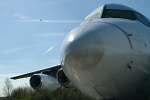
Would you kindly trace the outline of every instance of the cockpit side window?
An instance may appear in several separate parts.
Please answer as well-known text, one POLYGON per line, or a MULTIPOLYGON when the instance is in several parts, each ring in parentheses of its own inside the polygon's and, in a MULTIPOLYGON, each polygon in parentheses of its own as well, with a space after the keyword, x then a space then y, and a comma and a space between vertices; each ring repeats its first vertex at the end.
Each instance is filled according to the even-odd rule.
POLYGON ((117 18, 128 19, 135 20, 135 16, 134 15, 131 11, 125 10, 117 10, 109 9, 105 9, 104 13, 103 14, 102 18, 117 18))
POLYGON ((150 22, 150 20, 146 17, 144 15, 144 17, 148 22, 149 24, 150 22))
POLYGON ((100 18, 101 12, 100 10, 99 12, 94 14, 94 15, 86 17, 84 21, 81 23, 84 23, 92 21, 97 19, 100 18))
POLYGON ((138 13, 135 13, 137 20, 149 27, 150 27, 150 23, 148 19, 149 18, 147 18, 142 15, 138 13))

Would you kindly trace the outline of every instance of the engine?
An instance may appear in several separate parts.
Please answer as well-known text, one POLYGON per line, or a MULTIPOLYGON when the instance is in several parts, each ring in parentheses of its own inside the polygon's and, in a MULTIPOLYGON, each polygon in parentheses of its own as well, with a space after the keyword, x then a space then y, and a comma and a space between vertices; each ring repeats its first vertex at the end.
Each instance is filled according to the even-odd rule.
POLYGON ((56 89, 61 85, 66 88, 76 89, 75 88, 73 84, 72 84, 66 76, 63 70, 61 68, 60 70, 55 73, 55 72, 48 71, 44 71, 40 74, 33 75, 30 79, 30 86, 35 90, 43 91, 48 90, 52 91, 56 89))
POLYGON ((66 88, 70 88, 75 89, 75 87, 74 86, 66 76, 63 70, 61 68, 57 73, 57 77, 58 83, 65 87, 66 88))
POLYGON ((48 90, 52 91, 58 88, 59 87, 60 87, 59 83, 58 83, 57 79, 52 76, 47 75, 43 74, 36 74, 38 75, 33 75, 30 79, 30 85, 34 90, 38 90, 43 91, 48 90))

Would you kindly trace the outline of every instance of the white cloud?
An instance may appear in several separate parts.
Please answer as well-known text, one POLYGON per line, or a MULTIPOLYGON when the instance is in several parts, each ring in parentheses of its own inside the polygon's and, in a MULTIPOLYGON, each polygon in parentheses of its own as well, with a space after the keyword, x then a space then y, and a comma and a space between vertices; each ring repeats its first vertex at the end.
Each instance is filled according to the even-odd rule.
MULTIPOLYGON (((11 62, 15 63, 27 61, 29 59, 15 59, 11 60, 6 60, 8 61, 4 60, 0 60, 0 62, 4 62, 7 63, 5 62, 9 63, 7 62, 11 63, 11 62)), ((0 66, 2 66, 1 63, 0 66)))
POLYGON ((60 63, 60 60, 58 59, 49 59, 49 62, 53 62, 51 63, 55 62, 60 63))
POLYGON ((47 20, 37 19, 25 18, 26 17, 22 18, 19 20, 17 21, 22 22, 37 22, 50 23, 81 23, 83 21, 77 20, 47 20))
POLYGON ((15 73, 13 74, 0 74, 0 78, 7 78, 8 76, 8 78, 19 75, 15 73))
POLYGON ((30 48, 39 46, 43 45, 47 45, 52 43, 46 43, 44 44, 40 44, 34 45, 23 47, 15 48, 13 49, 0 52, 0 54, 6 54, 15 52, 21 50, 30 48))
POLYGON ((42 19, 38 18, 40 19, 36 18, 31 18, 27 16, 24 16, 20 14, 15 14, 12 16, 17 18, 17 21, 22 22, 37 22, 50 23, 80 23, 83 21, 79 20, 54 20, 46 19, 42 19))
POLYGON ((1 65, 0 63, 0 69, 4 68, 3 67, 2 63, 1 65))
POLYGON ((50 37, 54 36, 57 37, 64 36, 68 33, 58 32, 60 33, 49 33, 37 34, 34 36, 40 36, 47 37, 52 36, 50 37))
POLYGON ((55 45, 52 46, 46 51, 41 55, 43 55, 51 51, 55 45))
POLYGON ((48 3, 41 5, 37 6, 40 7, 47 6, 54 5, 67 2, 74 1, 72 0, 53 0, 48 3))
POLYGON ((15 63, 27 61, 27 59, 14 59, 16 60, 7 61, 10 62, 17 62, 15 63))
POLYGON ((81 23, 81 21, 79 20, 42 20, 42 22, 51 23, 81 23))

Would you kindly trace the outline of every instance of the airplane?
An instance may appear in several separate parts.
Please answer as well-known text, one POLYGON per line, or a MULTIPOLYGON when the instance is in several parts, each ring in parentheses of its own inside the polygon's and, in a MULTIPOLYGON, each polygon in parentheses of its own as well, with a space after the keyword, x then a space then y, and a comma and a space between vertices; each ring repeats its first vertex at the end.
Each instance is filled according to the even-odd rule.
POLYGON ((106 4, 101 6, 88 15, 85 19, 81 24, 81 25, 71 31, 66 37, 63 42, 60 50, 61 62, 59 65, 54 66, 43 69, 29 73, 13 77, 10 79, 18 79, 23 78, 30 77, 30 84, 33 89, 42 91, 47 90, 54 90, 59 87, 62 86, 73 89, 77 88, 82 92, 91 98, 97 100, 148 100, 150 92, 150 20, 141 14, 137 11, 129 7, 119 4, 106 4))
POLYGON ((44 20, 40 19, 38 20, 42 21, 44 20))

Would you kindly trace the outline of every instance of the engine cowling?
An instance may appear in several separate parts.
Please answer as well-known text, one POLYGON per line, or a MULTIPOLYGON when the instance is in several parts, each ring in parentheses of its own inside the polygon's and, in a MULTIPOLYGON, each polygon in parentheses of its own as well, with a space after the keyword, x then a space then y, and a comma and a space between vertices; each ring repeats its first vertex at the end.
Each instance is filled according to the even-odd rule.
POLYGON ((34 90, 38 90, 43 91, 48 90, 52 91, 58 88, 59 87, 60 87, 59 83, 58 83, 57 79, 51 76, 42 74, 36 74, 38 75, 33 75, 30 79, 30 85, 34 90))
POLYGON ((58 83, 65 87, 66 88, 70 88, 74 89, 75 87, 74 86, 67 77, 62 69, 60 69, 57 73, 57 77, 58 83))

